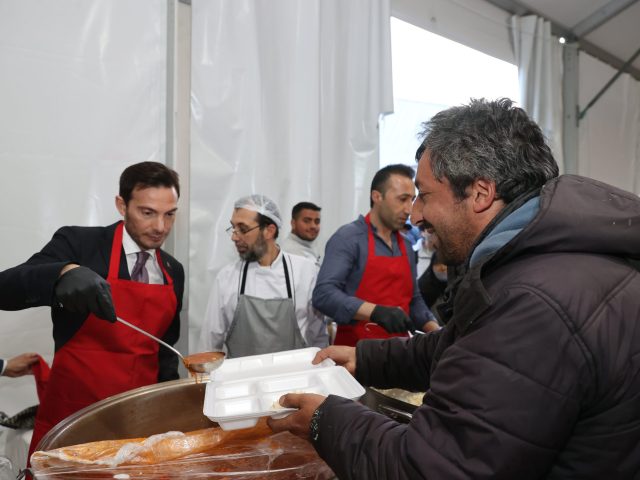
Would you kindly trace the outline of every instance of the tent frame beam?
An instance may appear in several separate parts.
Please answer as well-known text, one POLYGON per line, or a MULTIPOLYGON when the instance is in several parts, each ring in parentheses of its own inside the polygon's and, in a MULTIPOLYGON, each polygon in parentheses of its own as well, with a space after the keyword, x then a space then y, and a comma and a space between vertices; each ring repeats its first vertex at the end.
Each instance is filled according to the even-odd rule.
MULTIPOLYGON (((555 22, 551 21, 552 32, 555 36, 564 37, 568 43, 577 43, 582 51, 591 55, 608 64, 617 70, 628 73, 637 80, 640 81, 640 69, 635 68, 629 62, 625 62, 612 54, 586 40, 583 36, 577 35, 576 31, 568 28, 555 22)), ((511 14, 520 16, 534 14, 546 19, 545 16, 516 0, 486 0, 491 4, 506 11, 511 14)), ((609 9, 599 15, 603 20, 598 27, 621 11, 637 1, 637 0, 613 0, 600 10, 609 9), (605 13, 609 13, 611 15, 605 19, 605 13), (618 9, 614 14, 615 7, 618 9)), ((591 21, 594 25, 596 16, 591 21)), ((581 27, 586 31, 586 27, 581 27)))

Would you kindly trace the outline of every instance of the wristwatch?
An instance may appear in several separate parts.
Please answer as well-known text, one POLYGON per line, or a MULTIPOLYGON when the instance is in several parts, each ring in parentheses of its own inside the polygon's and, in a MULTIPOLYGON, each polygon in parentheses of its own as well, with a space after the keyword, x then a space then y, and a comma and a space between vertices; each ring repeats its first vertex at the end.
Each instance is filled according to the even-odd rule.
POLYGON ((321 407, 318 407, 314 412, 311 418, 310 425, 310 437, 313 442, 317 442, 319 436, 320 424, 319 424, 322 413, 321 407))

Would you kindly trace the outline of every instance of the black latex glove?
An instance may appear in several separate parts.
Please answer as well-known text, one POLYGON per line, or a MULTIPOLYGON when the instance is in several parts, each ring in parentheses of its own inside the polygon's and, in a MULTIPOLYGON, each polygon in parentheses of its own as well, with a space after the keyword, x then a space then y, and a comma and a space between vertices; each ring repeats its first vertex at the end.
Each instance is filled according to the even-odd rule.
POLYGON ((80 266, 69 270, 60 277, 57 282, 55 288, 55 297, 62 307, 72 312, 89 314, 87 313, 93 313, 98 317, 112 322, 116 322, 116 317, 110 287, 107 281, 89 268, 80 266))
POLYGON ((370 317, 370 321, 382 326, 388 333, 405 333, 409 331, 413 333, 415 330, 413 323, 403 310, 397 307, 391 307, 380 305, 376 305, 373 310, 370 317))

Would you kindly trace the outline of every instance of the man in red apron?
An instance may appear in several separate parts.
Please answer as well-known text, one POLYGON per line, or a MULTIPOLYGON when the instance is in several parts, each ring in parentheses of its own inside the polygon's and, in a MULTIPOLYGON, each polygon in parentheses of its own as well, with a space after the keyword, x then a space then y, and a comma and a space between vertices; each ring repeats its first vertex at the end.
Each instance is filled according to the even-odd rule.
POLYGON ((30 452, 34 451, 41 438, 55 425, 66 417, 95 402, 118 393, 160 381, 178 379, 176 355, 144 336, 114 321, 117 315, 171 344, 175 344, 179 335, 179 316, 184 286, 184 273, 182 265, 160 248, 173 226, 179 195, 179 181, 176 172, 157 162, 144 162, 127 167, 121 175, 119 194, 116 198, 116 206, 124 221, 105 227, 61 227, 48 244, 25 263, 0 273, 0 309, 15 310, 38 306, 52 306, 53 333, 55 344, 55 353, 48 383, 41 397, 30 452))
POLYGON ((414 172, 411 167, 404 165, 390 165, 378 171, 372 181, 370 202, 372 210, 364 217, 360 216, 357 220, 340 228, 328 241, 323 262, 313 295, 313 305, 339 324, 334 344, 354 346, 359 339, 404 336, 416 329, 430 331, 439 328, 435 318, 426 306, 416 286, 416 266, 415 255, 408 242, 399 232, 409 217, 415 195, 413 180, 414 172))

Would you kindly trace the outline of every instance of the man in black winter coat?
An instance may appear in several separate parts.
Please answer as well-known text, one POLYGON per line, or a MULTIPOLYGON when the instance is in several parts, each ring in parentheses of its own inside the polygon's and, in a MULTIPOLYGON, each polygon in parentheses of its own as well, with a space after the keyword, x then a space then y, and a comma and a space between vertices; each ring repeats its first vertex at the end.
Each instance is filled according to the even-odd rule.
POLYGON ((362 341, 355 347, 330 347, 318 353, 314 363, 329 357, 346 368, 363 384, 383 388, 398 387, 427 393, 409 425, 401 425, 356 403, 339 397, 304 394, 286 394, 279 403, 301 410, 283 419, 271 421, 272 427, 309 438, 340 479, 538 479, 632 479, 640 473, 640 274, 632 264, 640 258, 640 198, 592 179, 567 175, 558 177, 558 168, 538 126, 507 99, 492 102, 480 101, 442 111, 425 124, 424 139, 418 152, 417 195, 411 220, 436 236, 436 246, 443 262, 461 271, 440 311, 448 319, 443 330, 406 340, 362 341))

